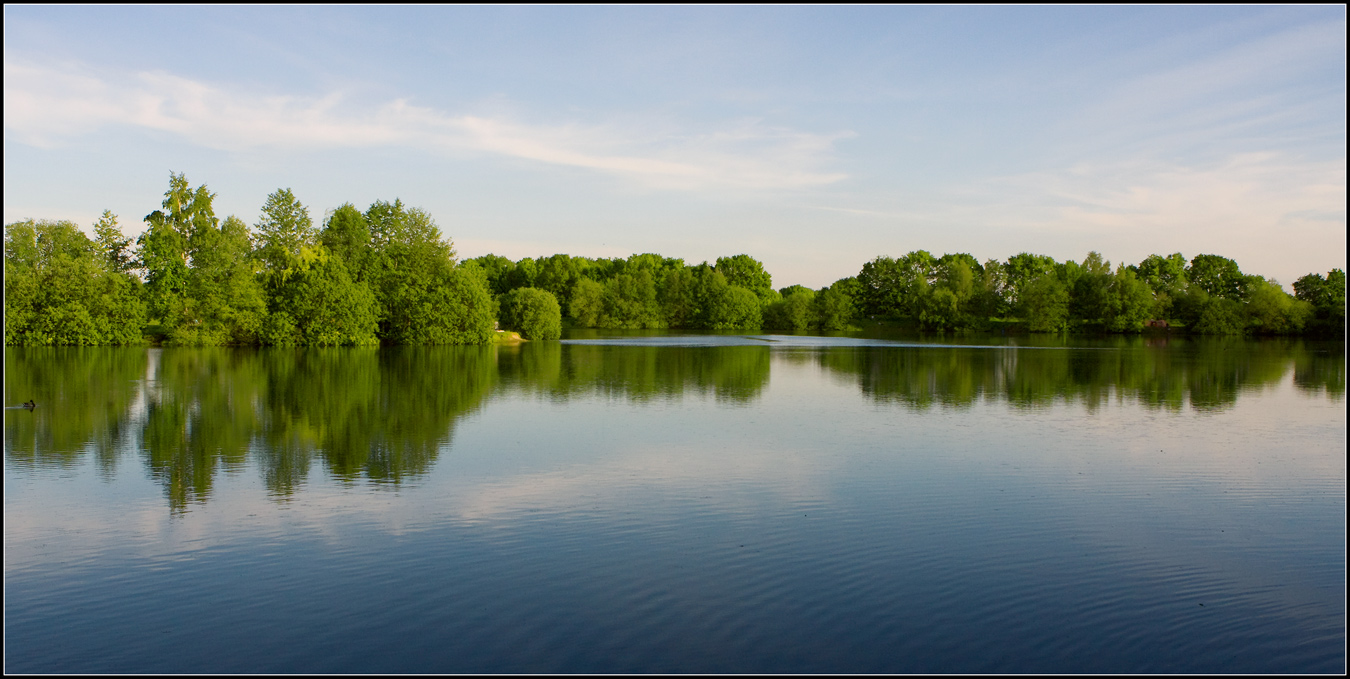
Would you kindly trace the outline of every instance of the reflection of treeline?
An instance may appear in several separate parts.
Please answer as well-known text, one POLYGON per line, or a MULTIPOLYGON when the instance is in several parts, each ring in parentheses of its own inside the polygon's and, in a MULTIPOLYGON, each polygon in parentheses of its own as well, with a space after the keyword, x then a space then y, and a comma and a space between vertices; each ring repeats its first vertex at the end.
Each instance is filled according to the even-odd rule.
POLYGON ((269 195, 256 225, 231 216, 219 221, 213 210, 214 194, 174 174, 160 208, 145 216, 146 230, 132 243, 109 211, 95 224, 93 241, 72 223, 28 220, 5 227, 6 346, 139 344, 146 332, 178 345, 336 346, 478 344, 492 341, 494 319, 534 339, 557 339, 564 314, 576 327, 804 331, 843 331, 870 319, 928 330, 1020 329, 1035 332, 1089 331, 1126 333, 1165 323, 1203 334, 1344 334, 1345 278, 1342 270, 1306 275, 1294 283, 1292 297, 1271 279, 1244 274, 1233 260, 1214 255, 1153 255, 1134 265, 1113 267, 1094 251, 1078 263, 1025 253, 982 263, 969 254, 932 255, 922 250, 865 262, 857 274, 815 291, 796 284, 776 290, 761 262, 744 253, 694 265, 652 253, 612 259, 557 255, 513 261, 491 254, 457 263, 452 245, 425 211, 379 200, 363 211, 347 203, 330 212, 320 228, 288 188, 269 195))
POLYGON ((1187 404, 1198 410, 1224 409, 1235 403, 1242 389, 1276 384, 1293 364, 1295 385, 1305 391, 1344 395, 1344 356, 1326 348, 1282 341, 1253 342, 1224 338, 1196 338, 1180 348, 1154 350, 1123 338, 1117 347, 1077 348, 1029 348, 983 349, 918 347, 908 348, 833 348, 815 352, 786 354, 793 361, 813 360, 832 372, 855 378, 862 392, 875 400, 923 409, 936 405, 962 407, 983 400, 1001 400, 1018 407, 1040 407, 1060 400, 1081 403, 1091 410, 1111 398, 1131 398, 1151 407, 1180 410, 1187 404))
POLYGON ((6 451, 11 460, 61 464, 77 459, 90 443, 109 469, 121 450, 138 450, 152 477, 163 485, 172 508, 207 499, 218 472, 241 468, 253 454, 272 493, 286 496, 305 479, 316 458, 336 478, 396 483, 426 472, 451 435, 455 420, 480 406, 497 377, 491 347, 268 350, 211 348, 151 350, 126 350, 42 348, 9 350, 6 356, 6 394, 27 393, 40 404, 32 413, 6 418, 6 451))
POLYGON ((711 394, 720 402, 742 403, 754 400, 768 384, 770 367, 770 350, 768 346, 734 346, 712 347, 583 345, 549 343, 529 343, 515 347, 503 347, 498 354, 498 365, 504 385, 557 398, 596 394, 640 402, 658 398, 678 398, 688 394, 711 394))
POLYGON ((75 465, 86 454, 94 455, 102 472, 111 473, 121 455, 137 454, 176 510, 209 498, 216 475, 255 461, 270 492, 282 498, 304 483, 316 461, 335 479, 398 483, 427 472, 452 435, 458 418, 479 408, 495 387, 557 399, 601 397, 639 402, 707 395, 730 405, 754 402, 768 386, 773 361, 814 364, 856 385, 868 399, 915 409, 968 406, 980 401, 1004 402, 1018 408, 1035 408, 1067 400, 1093 409, 1113 398, 1129 398, 1153 408, 1211 410, 1229 408, 1243 390, 1275 384, 1292 370, 1295 386, 1305 392, 1341 397, 1345 394, 1344 345, 1287 340, 1248 341, 1237 338, 1115 338, 1095 348, 1052 347, 988 348, 878 346, 780 350, 765 346, 631 346, 535 342, 517 346, 409 347, 330 349, 163 349, 19 348, 5 352, 6 403, 36 399, 37 409, 6 412, 5 449, 8 463, 19 467, 75 465))
POLYGON ((142 348, 109 349, 105 348, 54 347, 50 348, 10 349, 5 350, 5 405, 33 399, 39 404, 32 412, 7 414, 5 421, 5 451, 10 463, 54 465, 62 466, 78 462, 91 448, 104 472, 111 472, 119 451, 140 439, 129 418, 147 370, 147 351, 142 348))

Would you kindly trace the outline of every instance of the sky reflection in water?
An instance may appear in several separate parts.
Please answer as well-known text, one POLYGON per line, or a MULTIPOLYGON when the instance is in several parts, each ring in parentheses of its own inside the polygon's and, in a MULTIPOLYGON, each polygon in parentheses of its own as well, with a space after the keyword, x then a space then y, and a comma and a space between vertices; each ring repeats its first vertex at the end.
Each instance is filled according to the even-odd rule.
POLYGON ((6 402, 36 398, 39 409, 6 413, 6 670, 11 671, 497 671, 669 671, 1340 672, 1344 665, 1344 359, 1339 346, 1270 342, 1117 342, 1057 351, 897 345, 873 340, 724 337, 530 343, 520 347, 357 350, 6 350, 6 402))

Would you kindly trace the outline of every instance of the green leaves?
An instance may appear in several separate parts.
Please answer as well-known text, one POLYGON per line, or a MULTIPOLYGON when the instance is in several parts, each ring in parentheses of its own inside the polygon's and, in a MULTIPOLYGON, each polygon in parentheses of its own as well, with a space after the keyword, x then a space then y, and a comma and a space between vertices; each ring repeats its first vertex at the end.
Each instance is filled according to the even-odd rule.
MULTIPOLYGON (((5 284, 6 344, 12 346, 71 345, 118 345, 140 343, 146 307, 141 299, 139 281, 128 274, 115 270, 103 251, 73 223, 28 220, 6 226, 5 243, 5 284)), ((102 222, 106 233, 112 230, 107 222, 102 222)))
POLYGON ((550 292, 534 288, 519 288, 503 296, 500 303, 500 320, 503 328, 519 331, 524 338, 530 340, 557 340, 561 334, 561 311, 557 300, 550 292))

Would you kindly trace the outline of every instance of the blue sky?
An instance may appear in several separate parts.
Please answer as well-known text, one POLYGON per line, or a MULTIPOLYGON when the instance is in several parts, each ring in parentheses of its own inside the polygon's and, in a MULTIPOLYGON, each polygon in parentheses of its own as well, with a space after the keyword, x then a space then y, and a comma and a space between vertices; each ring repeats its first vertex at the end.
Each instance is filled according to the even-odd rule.
POLYGON ((60 7, 5 6, 4 219, 71 219, 88 229, 105 208, 117 213, 126 233, 139 233, 176 171, 217 193, 216 210, 254 223, 269 192, 290 187, 317 220, 340 204, 399 199, 430 212, 461 254, 623 256, 652 251, 693 263, 745 252, 763 261, 777 285, 827 286, 880 254, 969 252, 983 261, 1027 251, 1077 261, 1093 249, 1114 263, 1135 263, 1152 253, 1220 254, 1281 283, 1346 265, 1346 17, 1342 6, 1243 7, 60 7))

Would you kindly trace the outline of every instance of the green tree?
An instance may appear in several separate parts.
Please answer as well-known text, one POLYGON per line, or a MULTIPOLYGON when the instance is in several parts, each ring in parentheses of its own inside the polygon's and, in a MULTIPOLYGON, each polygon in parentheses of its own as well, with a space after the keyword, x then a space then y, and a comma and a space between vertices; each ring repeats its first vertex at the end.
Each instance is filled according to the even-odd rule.
POLYGON ((269 195, 262 209, 262 216, 256 225, 257 233, 257 255, 267 271, 280 271, 290 266, 291 260, 299 256, 301 248, 313 246, 319 241, 319 234, 313 225, 307 208, 296 199, 290 188, 278 190, 269 195))
MULTIPOLYGON (((1103 320, 1109 312, 1108 305, 1109 291, 1113 278, 1110 267, 1110 262, 1103 259, 1099 252, 1093 251, 1078 265, 1070 287, 1070 318, 1095 323, 1103 320)), ((1066 266, 1073 263, 1067 261, 1066 266)))
POLYGON ((730 285, 738 286, 751 291, 758 297, 765 301, 773 301, 775 297, 770 274, 765 270, 761 262, 746 254, 742 254, 729 257, 719 257, 714 265, 715 270, 723 274, 730 285))
POLYGON ((534 288, 519 288, 504 295, 501 301, 501 324, 507 328, 519 331, 524 338, 532 340, 557 340, 561 334, 561 314, 560 307, 556 299, 550 292, 534 288))
POLYGON ((109 271, 117 273, 129 273, 135 266, 135 259, 132 247, 132 240, 124 236, 118 223, 118 217, 109 210, 105 210, 100 218, 94 225, 97 248, 104 261, 105 266, 109 271))
POLYGON ((612 328, 660 328, 665 326, 665 319, 657 298, 655 280, 650 270, 639 270, 634 273, 620 273, 605 283, 604 310, 600 321, 601 327, 612 328))
POLYGON ((1344 335, 1345 325, 1345 303, 1346 283, 1344 271, 1335 268, 1324 277, 1319 274, 1307 274, 1294 283, 1295 295, 1298 299, 1312 305, 1312 317, 1308 322, 1308 329, 1314 333, 1344 335))
POLYGON ((803 332, 818 324, 814 301, 816 294, 812 290, 794 286, 801 289, 792 290, 780 301, 769 304, 762 310, 763 325, 771 329, 795 332, 803 332))
POLYGON ((1045 255, 1035 255, 1024 252, 1008 258, 1003 267, 1004 279, 1003 300, 1010 307, 1016 307, 1022 303, 1022 294, 1025 288, 1034 281, 1045 275, 1055 274, 1058 265, 1053 258, 1045 255))
POLYGON ((560 305, 565 307, 570 300, 571 290, 584 274, 582 260, 565 254, 556 254, 545 259, 539 264, 535 282, 536 287, 547 291, 554 296, 560 305))
POLYGON ((702 319, 699 326, 711 329, 746 330, 757 330, 762 326, 761 305, 758 296, 753 292, 742 287, 730 285, 723 274, 711 267, 698 267, 695 274, 702 319))
POLYGON ((1154 307, 1154 299, 1148 284, 1140 280, 1132 269, 1120 266, 1109 282, 1105 295, 1104 321, 1108 330, 1115 332, 1136 332, 1142 329, 1144 323, 1151 318, 1154 307))
POLYGON ((851 283, 856 285, 856 280, 851 278, 845 278, 819 291, 813 299, 814 309, 813 314, 822 330, 831 331, 838 331, 850 328, 857 314, 852 296, 849 292, 851 283))
POLYGON ((510 290, 509 277, 516 264, 508 258, 492 254, 487 254, 473 259, 472 261, 483 270, 488 283, 489 292, 495 296, 503 295, 510 290))
POLYGON ((605 285, 589 279, 581 279, 574 285, 568 309, 569 315, 576 320, 577 324, 582 327, 599 327, 601 317, 604 313, 605 285))
POLYGON ((188 345, 255 344, 259 342, 267 317, 266 292, 256 273, 255 261, 251 256, 251 240, 247 225, 236 217, 230 216, 217 228, 212 220, 195 226, 189 241, 189 250, 192 254, 183 309, 179 322, 169 331, 172 343, 188 345))
POLYGON ((986 261, 973 287, 971 298, 968 303, 968 314, 977 325, 983 325, 991 319, 1005 316, 1011 311, 1004 295, 1007 288, 1007 277, 1005 264, 997 260, 990 259, 986 261))
POLYGON ((1027 326, 1032 332, 1058 332, 1066 329, 1068 320, 1070 295, 1068 289, 1058 276, 1048 272, 1021 284, 1019 311, 1027 326))
POLYGON ((1246 326, 1242 306, 1239 302, 1222 297, 1210 296, 1206 294, 1199 306, 1197 319, 1192 327, 1193 331, 1202 334, 1225 335, 1236 335, 1243 334, 1246 326))
POLYGON ((320 246, 302 246, 299 253, 291 259, 288 268, 278 273, 278 284, 265 334, 265 343, 276 346, 370 346, 378 344, 378 306, 373 293, 365 283, 352 281, 343 260, 320 246))
POLYGON ((115 271, 96 245, 73 223, 63 221, 28 220, 5 226, 5 331, 7 345, 120 345, 140 342, 146 309, 140 299, 138 280, 126 273, 115 271))
POLYGON ((666 271, 657 292, 657 301, 668 328, 687 328, 696 325, 700 311, 698 304, 697 285, 692 267, 682 266, 666 271))
POLYGON ((197 221, 215 219, 209 204, 209 194, 205 194, 206 204, 199 204, 184 175, 171 173, 169 190, 165 194, 161 210, 156 210, 145 217, 146 228, 138 238, 139 265, 145 272, 148 312, 165 327, 174 328, 182 322, 188 296, 189 258, 189 239, 197 221))
POLYGON ((1277 283, 1258 276, 1251 276, 1247 282, 1248 300, 1246 306, 1249 331, 1259 334, 1288 334, 1302 331, 1308 320, 1313 316, 1314 311, 1312 303, 1289 296, 1277 283))
POLYGON ((370 229, 365 216, 349 202, 332 211, 318 237, 321 244, 331 253, 343 262, 351 278, 355 281, 366 281, 369 258, 372 246, 370 229))
POLYGON ((1187 273, 1190 286, 1198 287, 1210 295, 1237 302, 1243 302, 1246 298, 1247 277, 1243 274, 1235 261, 1216 255, 1202 254, 1193 258, 1187 273))
POLYGON ((888 315, 919 320, 925 307, 932 282, 937 278, 937 261, 927 251, 920 250, 909 253, 901 258, 879 257, 865 264, 856 277, 863 289, 862 302, 864 313, 871 315, 888 315))

